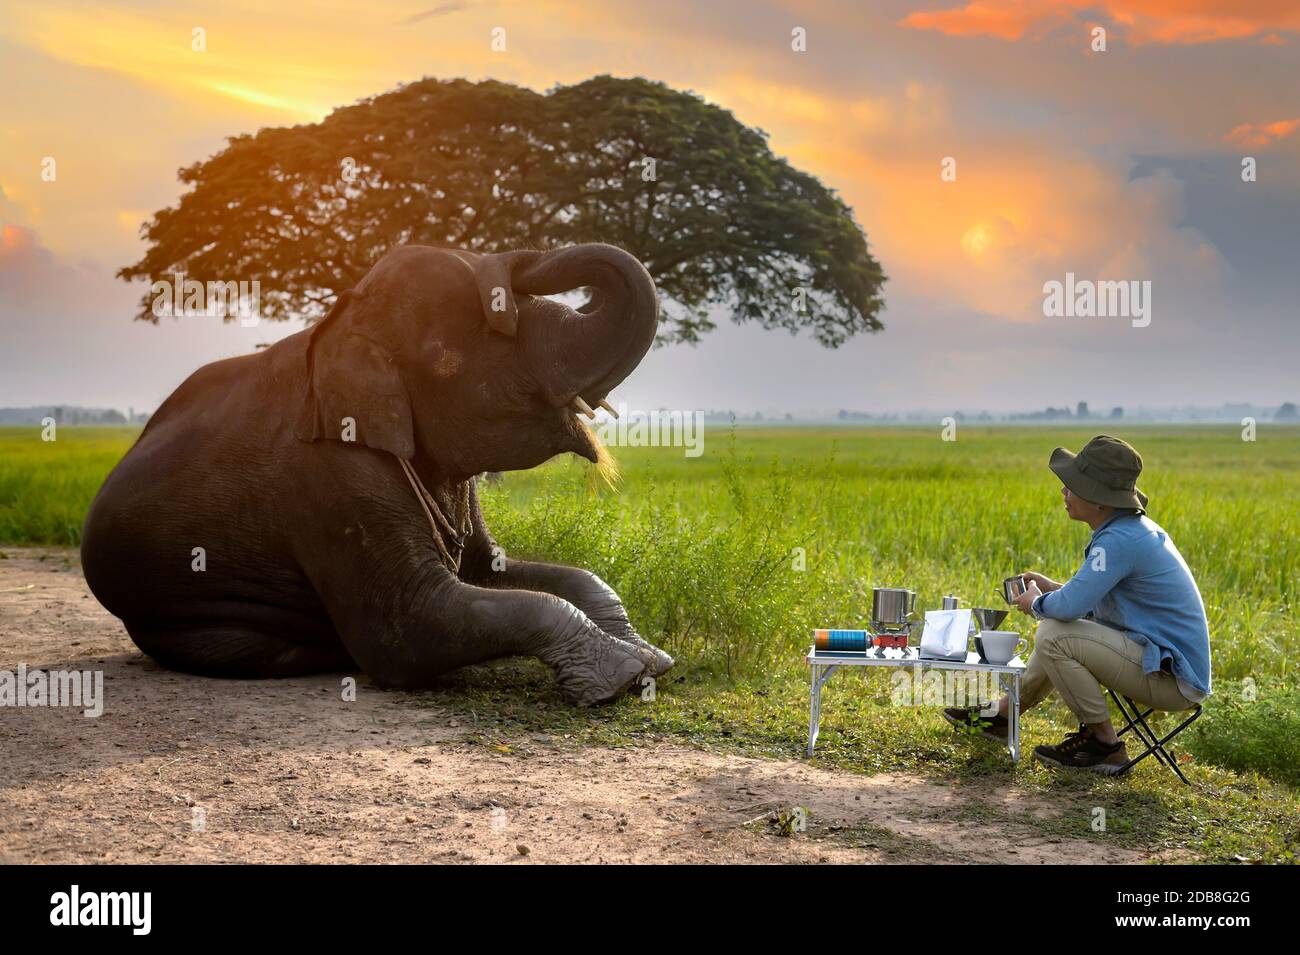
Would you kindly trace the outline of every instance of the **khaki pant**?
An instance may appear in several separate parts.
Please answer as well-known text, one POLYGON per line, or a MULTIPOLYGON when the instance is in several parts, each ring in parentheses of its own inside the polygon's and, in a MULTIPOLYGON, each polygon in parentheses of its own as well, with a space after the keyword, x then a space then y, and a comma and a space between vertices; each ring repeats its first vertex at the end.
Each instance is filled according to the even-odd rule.
POLYGON ((1173 675, 1163 672, 1147 674, 1142 666, 1143 647, 1119 631, 1087 619, 1065 621, 1045 619, 1039 622, 1034 647, 1021 681, 1021 709, 1025 710, 1035 705, 1056 689, 1066 704, 1083 723, 1094 724, 1109 720, 1109 709, 1102 685, 1158 711, 1181 711, 1193 706, 1182 694, 1173 675))

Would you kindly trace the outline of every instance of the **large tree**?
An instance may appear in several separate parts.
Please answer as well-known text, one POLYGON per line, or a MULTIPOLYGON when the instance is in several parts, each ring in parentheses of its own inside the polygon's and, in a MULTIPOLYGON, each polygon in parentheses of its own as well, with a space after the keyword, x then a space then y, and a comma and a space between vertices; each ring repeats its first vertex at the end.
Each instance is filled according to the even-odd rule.
MULTIPOLYGON (((319 317, 337 293, 356 284, 383 252, 406 242, 492 251, 602 241, 624 247, 644 262, 665 298, 662 339, 693 341, 712 328, 708 309, 720 306, 738 322, 757 321, 765 328, 810 329, 820 343, 834 347, 858 332, 879 330, 883 273, 849 207, 815 178, 772 154, 764 134, 693 94, 645 80, 602 76, 543 94, 501 82, 423 80, 340 109, 318 124, 266 129, 230 139, 221 153, 180 170, 179 179, 192 188, 141 228, 150 246, 140 262, 119 271, 119 278, 169 281, 176 271, 199 281, 260 281, 263 318, 319 317)), ((146 293, 137 318, 157 322, 146 293)))

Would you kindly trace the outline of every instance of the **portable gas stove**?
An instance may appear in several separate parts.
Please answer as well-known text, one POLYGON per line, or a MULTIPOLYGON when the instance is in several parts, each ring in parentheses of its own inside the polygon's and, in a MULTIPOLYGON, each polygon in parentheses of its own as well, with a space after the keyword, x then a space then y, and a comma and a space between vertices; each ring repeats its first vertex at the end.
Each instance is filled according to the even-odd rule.
POLYGON ((873 646, 882 650, 888 648, 907 648, 911 629, 908 624, 886 624, 872 620, 873 646))

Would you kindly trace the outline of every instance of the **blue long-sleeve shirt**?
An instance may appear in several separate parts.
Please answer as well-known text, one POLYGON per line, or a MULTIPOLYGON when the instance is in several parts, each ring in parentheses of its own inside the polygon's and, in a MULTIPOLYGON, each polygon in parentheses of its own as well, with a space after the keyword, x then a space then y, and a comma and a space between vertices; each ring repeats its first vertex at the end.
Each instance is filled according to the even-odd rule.
POLYGON ((1144 646, 1143 665, 1147 673, 1170 670, 1186 693, 1202 698, 1212 690, 1208 626, 1203 601, 1189 568, 1167 533, 1142 513, 1122 512, 1110 518, 1094 531, 1085 551, 1085 560, 1075 575, 1058 590, 1036 598, 1032 607, 1035 614, 1061 620, 1075 620, 1089 615, 1098 622, 1124 632, 1127 637, 1144 646))

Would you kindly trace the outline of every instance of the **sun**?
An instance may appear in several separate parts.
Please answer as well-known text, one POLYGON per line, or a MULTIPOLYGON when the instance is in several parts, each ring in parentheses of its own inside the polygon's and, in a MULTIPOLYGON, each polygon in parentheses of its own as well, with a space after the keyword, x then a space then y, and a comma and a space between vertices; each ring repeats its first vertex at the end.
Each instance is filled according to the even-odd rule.
POLYGON ((969 228, 963 235, 961 239, 961 246, 966 253, 975 257, 979 257, 991 248, 993 237, 990 229, 982 222, 969 228))

